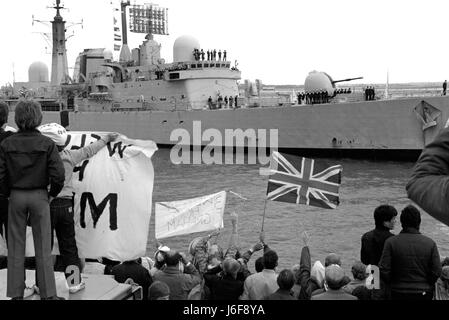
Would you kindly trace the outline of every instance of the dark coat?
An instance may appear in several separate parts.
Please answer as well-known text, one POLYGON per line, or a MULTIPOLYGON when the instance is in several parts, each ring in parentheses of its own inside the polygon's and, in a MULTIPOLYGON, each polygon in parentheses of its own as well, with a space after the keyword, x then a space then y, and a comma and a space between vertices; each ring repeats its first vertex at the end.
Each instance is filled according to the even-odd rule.
POLYGON ((385 241, 390 237, 395 236, 385 227, 376 227, 375 229, 368 232, 363 235, 361 239, 361 262, 366 265, 378 265, 381 257, 384 246, 385 241))
POLYGON ((424 148, 414 168, 410 179, 406 186, 408 197, 429 214, 446 225, 449 225, 449 129, 444 129, 435 139, 424 148))
POLYGON ((143 300, 148 300, 148 289, 152 282, 152 278, 147 269, 135 261, 126 261, 122 263, 113 267, 111 273, 116 281, 120 283, 124 283, 130 277, 134 282, 142 287, 143 300))
POLYGON ((390 283, 392 290, 408 293, 412 293, 433 290, 434 285, 441 274, 442 269, 440 260, 440 256, 435 242, 431 239, 421 234, 416 229, 408 228, 403 230, 397 235, 386 240, 379 266, 381 278, 387 283, 390 283))
POLYGON ((204 274, 205 285, 209 288, 210 292, 210 300, 238 300, 244 289, 244 281, 247 277, 238 277, 235 279, 229 275, 224 275, 221 273, 217 274, 211 273, 204 274))
POLYGON ((0 145, 0 193, 4 195, 9 195, 11 189, 23 189, 27 190, 38 189, 46 189, 50 183, 49 196, 56 197, 63 187, 65 178, 64 171, 64 167, 55 144, 50 138, 44 136, 37 130, 32 131, 18 132, 3 140, 0 145))

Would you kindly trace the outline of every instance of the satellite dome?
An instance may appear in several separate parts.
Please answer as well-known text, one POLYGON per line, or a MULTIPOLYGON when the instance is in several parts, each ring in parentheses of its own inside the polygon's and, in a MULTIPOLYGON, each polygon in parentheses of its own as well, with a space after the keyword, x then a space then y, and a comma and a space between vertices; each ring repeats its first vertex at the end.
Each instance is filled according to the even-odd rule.
POLYGON ((305 80, 304 87, 306 92, 311 92, 316 91, 327 90, 328 94, 332 95, 335 89, 332 78, 326 73, 325 72, 311 71, 305 80))
POLYGON ((45 63, 41 62, 42 61, 38 61, 31 64, 28 70, 29 80, 29 82, 48 82, 49 80, 49 73, 48 68, 45 63))
POLYGON ((174 62, 179 62, 190 61, 194 60, 193 52, 195 48, 200 49, 200 45, 199 41, 195 38, 188 35, 184 35, 177 38, 173 46, 173 58, 174 62))
POLYGON ((111 51, 107 49, 106 48, 103 52, 104 58, 106 60, 113 60, 113 55, 112 51, 111 51))

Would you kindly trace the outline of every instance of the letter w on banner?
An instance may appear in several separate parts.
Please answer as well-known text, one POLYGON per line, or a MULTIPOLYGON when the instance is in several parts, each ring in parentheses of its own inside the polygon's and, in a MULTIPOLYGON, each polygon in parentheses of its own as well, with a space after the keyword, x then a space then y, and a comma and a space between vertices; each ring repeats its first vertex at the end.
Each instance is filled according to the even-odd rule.
MULTIPOLYGON (((134 259, 145 255, 151 214, 154 173, 151 157, 158 148, 153 141, 129 139, 121 134, 118 139, 100 150, 96 155, 77 165, 74 170, 72 181, 75 193, 74 206, 75 233, 80 257, 91 258, 104 257, 114 260, 122 261, 134 259)), ((79 149, 99 139, 106 134, 102 132, 69 132, 66 149, 79 149)), ((31 232, 27 238, 27 256, 34 256, 31 232)))
POLYGON ((342 169, 341 165, 335 165, 329 166, 326 162, 281 153, 274 151, 272 154, 272 162, 277 168, 275 169, 271 168, 267 190, 267 200, 310 205, 330 209, 335 209, 339 203, 339 187, 341 183, 341 175, 342 169))
POLYGON ((223 228, 223 217, 226 200, 226 191, 221 192, 201 197, 191 199, 169 202, 157 202, 155 205, 155 235, 156 239, 168 238, 169 237, 223 228))

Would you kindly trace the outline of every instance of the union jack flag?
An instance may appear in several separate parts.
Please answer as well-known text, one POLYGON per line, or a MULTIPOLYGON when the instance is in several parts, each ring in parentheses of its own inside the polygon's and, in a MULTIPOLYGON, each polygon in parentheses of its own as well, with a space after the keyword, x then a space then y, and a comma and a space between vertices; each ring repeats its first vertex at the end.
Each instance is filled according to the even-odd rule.
POLYGON ((292 155, 284 154, 274 151, 272 155, 273 163, 277 166, 275 169, 271 168, 267 190, 267 200, 310 205, 330 209, 335 209, 339 203, 339 187, 341 183, 341 179, 342 165, 337 165, 329 166, 324 162, 292 155))

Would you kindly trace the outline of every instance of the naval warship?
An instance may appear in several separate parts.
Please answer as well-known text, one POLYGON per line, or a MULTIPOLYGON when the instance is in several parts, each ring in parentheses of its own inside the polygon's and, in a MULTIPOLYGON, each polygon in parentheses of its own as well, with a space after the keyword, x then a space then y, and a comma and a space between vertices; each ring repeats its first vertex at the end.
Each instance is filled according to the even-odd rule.
MULTIPOLYGON (((319 104, 285 98, 278 94, 260 95, 256 103, 239 90, 240 69, 223 55, 217 57, 210 52, 206 55, 198 40, 190 36, 182 36, 176 39, 173 48, 173 62, 168 63, 160 56, 161 46, 154 38, 154 34, 166 34, 166 10, 155 5, 132 5, 128 2, 121 2, 122 40, 119 61, 114 61, 112 53, 104 48, 86 49, 78 55, 73 76, 68 76, 65 42, 65 23, 60 14, 60 1, 56 0, 57 13, 53 22, 53 42, 52 79, 45 92, 53 94, 51 98, 41 95, 45 122, 58 122, 73 131, 116 131, 133 138, 154 140, 160 147, 182 144, 199 147, 207 146, 212 141, 201 134, 213 128, 224 137, 230 132, 239 132, 248 135, 243 139, 224 139, 218 143, 223 147, 271 147, 286 151, 299 150, 304 154, 331 156, 384 157, 402 159, 416 158, 424 147, 443 129, 449 116, 449 98, 445 96, 426 96, 397 99, 374 98, 367 101, 363 91, 341 91, 329 74, 313 71, 307 77, 304 84, 304 93, 325 92, 326 100, 319 104), (127 43, 127 16, 133 31, 147 34, 143 43, 137 48, 130 50, 127 43), (264 128, 266 133, 277 129, 277 140, 271 145, 270 138, 257 136, 264 128), (174 133, 182 129, 191 139, 179 139, 174 133), (44 104, 50 100, 49 107, 44 104)), ((9 98, 9 102, 13 111, 14 99, 9 98)))

